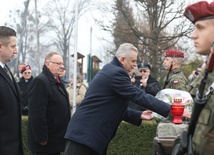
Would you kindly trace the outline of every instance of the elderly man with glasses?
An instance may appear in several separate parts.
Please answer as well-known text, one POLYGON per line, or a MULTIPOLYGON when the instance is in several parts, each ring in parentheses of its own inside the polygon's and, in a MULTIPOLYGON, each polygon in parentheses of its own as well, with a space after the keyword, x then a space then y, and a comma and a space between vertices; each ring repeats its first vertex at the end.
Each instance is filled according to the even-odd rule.
POLYGON ((31 66, 29 65, 27 65, 23 67, 20 71, 20 72, 22 75, 22 77, 21 77, 19 82, 18 83, 19 86, 21 91, 22 99, 22 115, 28 115, 28 91, 29 93, 28 89, 29 85, 33 79, 33 78, 31 70, 31 66))
POLYGON ((64 85, 60 79, 60 75, 64 68, 62 56, 59 53, 51 52, 46 56, 45 60, 42 73, 35 77, 31 83, 29 91, 29 111, 28 134, 28 144, 29 148, 33 155, 60 155, 60 153, 64 151, 65 145, 65 141, 64 137, 71 114, 70 113, 70 106, 67 92, 64 85))

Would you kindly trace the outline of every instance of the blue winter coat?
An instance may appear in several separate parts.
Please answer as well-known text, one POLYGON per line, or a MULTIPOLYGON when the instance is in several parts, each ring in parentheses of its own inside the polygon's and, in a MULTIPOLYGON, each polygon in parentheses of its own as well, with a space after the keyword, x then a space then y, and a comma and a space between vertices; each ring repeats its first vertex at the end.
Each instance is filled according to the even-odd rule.
POLYGON ((140 113, 133 114, 133 111, 128 110, 128 102, 131 101, 140 104, 145 107, 166 117, 170 110, 169 104, 163 102, 157 99, 151 95, 147 94, 142 90, 131 84, 129 76, 116 57, 115 57, 112 62, 104 66, 103 69, 98 72, 92 81, 87 91, 84 99, 70 120, 68 128, 65 137, 66 138, 88 146, 94 150, 99 154, 102 154, 107 147, 110 141, 113 137, 118 127, 122 120, 124 120, 136 125, 140 125, 140 113))

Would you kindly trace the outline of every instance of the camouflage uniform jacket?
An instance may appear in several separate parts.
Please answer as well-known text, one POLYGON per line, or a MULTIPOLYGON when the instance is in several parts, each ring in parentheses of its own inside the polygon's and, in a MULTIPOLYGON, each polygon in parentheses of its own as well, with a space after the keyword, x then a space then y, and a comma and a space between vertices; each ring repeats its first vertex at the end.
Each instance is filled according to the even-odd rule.
MULTIPOLYGON (((195 130, 193 137, 193 149, 195 154, 198 155, 209 155, 214 154, 214 92, 212 92, 208 98, 206 105, 205 105, 200 114, 199 117, 195 130)), ((202 78, 204 74, 204 72, 203 72, 190 84, 189 91, 192 94, 190 95, 195 95, 197 89, 200 84, 202 78)), ((204 93, 206 93, 208 89, 212 84, 214 81, 214 72, 213 72, 208 75, 207 83, 206 84, 204 93)))
MULTIPOLYGON (((186 87, 188 83, 187 79, 186 78, 180 68, 178 69, 176 69, 171 72, 168 79, 169 82, 166 86, 166 88, 181 90, 186 91, 186 87)), ((164 82, 166 80, 166 76, 165 78, 164 82)))

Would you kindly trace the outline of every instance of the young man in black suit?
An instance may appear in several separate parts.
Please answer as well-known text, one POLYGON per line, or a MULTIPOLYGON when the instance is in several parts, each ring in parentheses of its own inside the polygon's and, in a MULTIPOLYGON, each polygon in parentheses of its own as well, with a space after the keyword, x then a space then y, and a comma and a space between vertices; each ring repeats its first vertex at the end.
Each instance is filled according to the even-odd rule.
POLYGON ((18 87, 14 78, 12 74, 6 64, 8 62, 12 61, 13 57, 18 53, 16 46, 16 32, 12 29, 8 27, 4 26, 0 26, 0 155, 23 155, 22 143, 21 136, 21 96, 18 87))

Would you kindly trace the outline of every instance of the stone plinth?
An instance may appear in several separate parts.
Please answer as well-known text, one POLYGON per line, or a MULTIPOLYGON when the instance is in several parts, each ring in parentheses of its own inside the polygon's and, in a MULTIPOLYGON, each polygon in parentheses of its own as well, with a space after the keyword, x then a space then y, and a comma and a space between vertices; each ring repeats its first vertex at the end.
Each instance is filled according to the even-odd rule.
POLYGON ((179 124, 169 123, 165 123, 159 122, 158 126, 157 127, 157 137, 178 137, 176 136, 180 135, 181 132, 187 130, 188 128, 188 124, 179 124))

